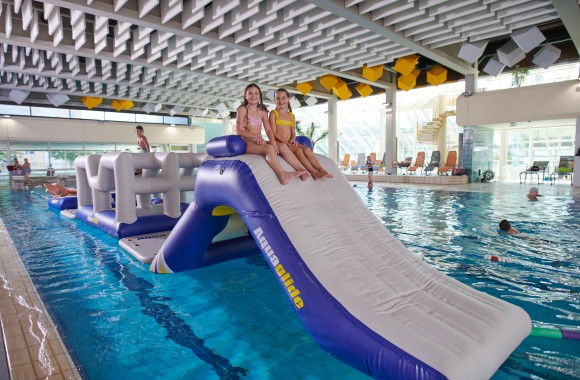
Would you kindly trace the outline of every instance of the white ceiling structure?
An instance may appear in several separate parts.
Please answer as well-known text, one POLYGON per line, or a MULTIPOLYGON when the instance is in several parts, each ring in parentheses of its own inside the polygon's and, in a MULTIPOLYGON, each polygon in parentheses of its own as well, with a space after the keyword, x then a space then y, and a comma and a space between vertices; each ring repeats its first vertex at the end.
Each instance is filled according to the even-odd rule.
MULTIPOLYGON (((45 94, 64 94, 71 98, 63 107, 84 107, 79 98, 86 96, 104 98, 101 108, 107 109, 112 99, 133 100, 137 112, 161 103, 164 107, 158 112, 199 115, 205 112, 231 110, 242 98, 245 85, 258 82, 264 91, 282 86, 292 90, 296 83, 316 80, 326 74, 333 74, 347 81, 367 83, 379 88, 386 88, 395 76, 389 75, 374 83, 361 77, 361 66, 387 65, 399 57, 416 53, 463 75, 476 72, 472 65, 456 57, 459 44, 510 35, 513 30, 559 20, 564 24, 576 46, 580 46, 580 0, 219 0, 0 0, 0 103, 15 104, 9 96, 11 90, 21 90, 27 98, 21 104, 51 104, 45 94)), ((329 97, 328 93, 315 92, 314 97, 329 97)))

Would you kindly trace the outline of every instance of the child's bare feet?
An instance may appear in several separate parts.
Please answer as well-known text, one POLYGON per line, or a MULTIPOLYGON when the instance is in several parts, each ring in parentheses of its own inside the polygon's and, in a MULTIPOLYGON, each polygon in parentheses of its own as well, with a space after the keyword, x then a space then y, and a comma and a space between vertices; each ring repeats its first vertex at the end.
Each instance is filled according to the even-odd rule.
POLYGON ((319 170, 314 173, 313 174, 313 178, 316 179, 329 178, 333 178, 333 175, 329 173, 324 170, 319 170))
POLYGON ((324 170, 320 171, 323 173, 324 173, 324 178, 333 178, 333 175, 332 174, 327 172, 324 170))
POLYGON ((317 180, 325 177, 325 174, 321 171, 314 171, 312 174, 314 179, 316 179, 317 180))
POLYGON ((285 185, 293 178, 299 177, 306 173, 307 172, 301 171, 296 171, 292 172, 285 172, 285 173, 278 176, 280 181, 282 185, 285 185))
POLYGON ((301 176, 300 174, 300 178, 302 181, 306 181, 310 176, 310 174, 309 173, 305 171, 301 176))

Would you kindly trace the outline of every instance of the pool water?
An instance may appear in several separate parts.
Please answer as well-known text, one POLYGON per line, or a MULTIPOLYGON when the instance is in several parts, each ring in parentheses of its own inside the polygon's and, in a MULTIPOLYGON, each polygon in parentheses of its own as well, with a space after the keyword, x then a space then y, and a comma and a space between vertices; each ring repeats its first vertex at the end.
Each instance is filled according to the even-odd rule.
MULTIPOLYGON (((65 218, 47 208, 45 199, 36 193, 0 190, 0 214, 46 306, 85 377, 89 379, 368 379, 364 375, 335 359, 319 348, 305 332, 287 298, 263 258, 259 256, 235 260, 199 270, 163 276, 153 274, 143 265, 118 247, 117 240, 78 221, 65 218)), ((359 195, 367 205, 402 242, 433 266, 464 283, 523 307, 535 323, 580 330, 579 229, 580 200, 569 197, 543 197, 540 202, 531 203, 512 194, 499 194, 382 188, 370 192, 358 187, 359 195), (498 234, 496 222, 505 217, 530 237, 520 238, 498 234), (487 253, 509 257, 514 262, 501 264, 483 258, 487 253)), ((571 379, 580 377, 580 342, 531 337, 526 339, 497 372, 493 379, 571 379)))
MULTIPOLYGON (((534 325, 580 330, 580 199, 569 196, 545 196, 536 202, 530 202, 515 184, 514 190, 499 193, 434 191, 420 188, 379 188, 372 191, 362 188, 355 189, 369 208, 400 241, 434 267, 465 284, 519 306, 528 312, 534 325), (522 233, 518 237, 499 232, 498 223, 505 218, 522 233), (512 262, 494 262, 484 257, 492 255, 506 258, 512 262)), ((580 379, 580 341, 528 337, 495 374, 494 379, 580 379)))

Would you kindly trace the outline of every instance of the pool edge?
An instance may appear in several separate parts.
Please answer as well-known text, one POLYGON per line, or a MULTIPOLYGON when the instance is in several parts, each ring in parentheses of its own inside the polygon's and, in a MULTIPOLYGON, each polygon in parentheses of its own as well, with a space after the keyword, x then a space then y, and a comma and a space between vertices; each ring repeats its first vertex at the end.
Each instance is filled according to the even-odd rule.
POLYGON ((10 378, 42 379, 46 378, 57 379, 83 379, 76 367, 32 281, 10 237, 2 220, 0 221, 0 319, 5 349, 5 356, 7 361, 10 378))

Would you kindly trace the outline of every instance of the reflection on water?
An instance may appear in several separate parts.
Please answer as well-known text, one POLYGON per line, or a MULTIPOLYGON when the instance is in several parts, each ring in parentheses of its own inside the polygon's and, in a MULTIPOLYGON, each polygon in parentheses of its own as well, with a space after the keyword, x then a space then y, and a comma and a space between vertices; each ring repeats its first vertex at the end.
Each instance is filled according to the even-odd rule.
MULTIPOLYGON (((544 196, 537 202, 530 202, 518 192, 494 193, 472 192, 450 192, 413 188, 376 188, 372 192, 362 189, 357 189, 364 202, 392 233, 412 251, 421 254, 426 262, 458 280, 480 290, 520 306, 527 311, 535 325, 543 325, 580 330, 580 227, 580 200, 569 196, 544 196), (522 233, 517 236, 499 233, 498 224, 501 219, 507 219, 522 233), (486 254, 504 257, 511 262, 494 262, 485 258, 486 254)), ((535 377, 549 379, 580 378, 580 342, 533 337, 526 339, 496 374, 493 379, 535 377)))

